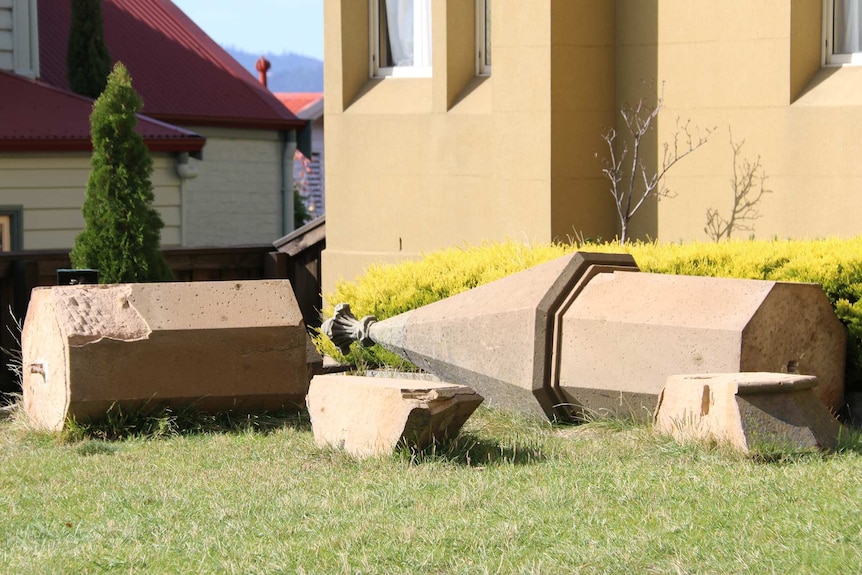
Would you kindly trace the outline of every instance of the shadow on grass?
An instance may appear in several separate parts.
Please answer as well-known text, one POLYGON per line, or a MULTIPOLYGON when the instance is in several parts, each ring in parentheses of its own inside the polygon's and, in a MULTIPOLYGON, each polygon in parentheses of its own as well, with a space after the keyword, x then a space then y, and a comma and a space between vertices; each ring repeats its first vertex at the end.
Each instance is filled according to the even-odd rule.
POLYGON ((836 451, 840 453, 849 452, 862 455, 862 428, 857 428, 844 425, 841 429, 838 436, 836 451))
POLYGON ((749 456, 752 461, 757 464, 771 465, 775 466, 790 465, 807 461, 827 459, 832 453, 818 450, 814 448, 808 449, 791 449, 780 446, 758 446, 749 452, 749 456))
MULTIPOLYGON (((779 466, 822 460, 849 455, 862 455, 862 430, 844 426, 839 430, 834 449, 822 449, 815 447, 803 447, 796 445, 764 442, 753 445, 745 456, 756 464, 779 466)), ((718 448, 733 452, 735 448, 719 445, 718 448)))
POLYGON ((750 451, 750 457, 757 463, 780 465, 791 464, 816 459, 827 459, 831 457, 839 457, 847 454, 862 455, 862 430, 846 426, 842 426, 838 434, 834 450, 823 450, 815 448, 797 448, 766 444, 758 445, 750 451))
MULTIPOLYGON (((284 428, 292 428, 304 431, 311 431, 309 416, 305 411, 263 412, 252 413, 234 412, 223 412, 213 413, 197 410, 193 406, 176 410, 166 406, 155 408, 144 408, 132 412, 126 411, 114 404, 100 421, 91 422, 68 421, 61 435, 64 442, 70 443, 96 441, 118 441, 131 438, 150 439, 207 434, 237 434, 251 432, 268 434, 284 428)), ((82 447, 85 451, 90 448, 82 447)))
POLYGON ((483 467, 491 465, 527 465, 536 463, 546 460, 546 456, 538 446, 529 444, 519 445, 504 445, 497 441, 483 438, 469 432, 463 432, 453 439, 442 442, 436 442, 425 448, 420 449, 404 444, 400 445, 396 452, 396 456, 408 461, 412 464, 419 464, 437 462, 451 463, 471 467, 483 467))

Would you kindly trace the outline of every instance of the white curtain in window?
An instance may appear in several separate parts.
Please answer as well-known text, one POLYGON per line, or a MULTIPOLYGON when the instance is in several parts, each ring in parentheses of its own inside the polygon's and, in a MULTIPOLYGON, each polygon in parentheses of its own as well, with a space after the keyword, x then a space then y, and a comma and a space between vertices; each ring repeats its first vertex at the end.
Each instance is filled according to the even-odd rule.
POLYGON ((388 25, 388 33, 393 66, 431 66, 431 0, 386 0, 386 13, 388 25))
POLYGON ((414 66, 425 67, 431 66, 431 0, 414 0, 414 66))
POLYGON ((834 39, 833 54, 848 54, 862 51, 862 11, 860 11, 860 0, 835 0, 834 7, 834 39))

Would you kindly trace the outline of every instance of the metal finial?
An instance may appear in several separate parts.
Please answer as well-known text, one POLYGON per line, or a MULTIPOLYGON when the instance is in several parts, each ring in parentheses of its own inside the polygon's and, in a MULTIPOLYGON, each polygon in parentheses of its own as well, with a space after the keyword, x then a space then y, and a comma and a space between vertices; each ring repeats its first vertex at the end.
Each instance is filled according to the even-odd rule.
POLYGON ((377 318, 373 316, 365 316, 359 321, 352 313, 349 304, 341 303, 336 306, 334 316, 322 323, 321 330, 325 335, 331 339, 343 354, 347 354, 352 342, 357 341, 365 347, 371 347, 374 343, 369 334, 370 327, 377 322, 377 318))

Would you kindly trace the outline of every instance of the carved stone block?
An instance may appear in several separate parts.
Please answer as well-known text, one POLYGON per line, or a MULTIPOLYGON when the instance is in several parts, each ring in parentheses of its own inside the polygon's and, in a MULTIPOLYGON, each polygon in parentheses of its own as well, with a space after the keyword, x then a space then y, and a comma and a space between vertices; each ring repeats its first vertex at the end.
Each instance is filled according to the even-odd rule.
POLYGON ((675 375, 670 377, 659 399, 655 420, 658 431, 671 434, 679 440, 692 439, 713 439, 728 443, 744 451, 760 448, 796 449, 807 448, 834 449, 840 428, 840 424, 813 392, 818 380, 814 377, 776 373, 728 373, 714 374, 675 375))
POLYGON ((37 427, 59 431, 69 416, 81 421, 99 419, 114 404, 128 411, 161 406, 192 406, 204 410, 272 410, 303 405, 309 382, 309 361, 316 363, 291 286, 287 280, 59 286, 34 289, 22 333, 23 371, 23 403, 30 420, 37 427))
POLYGON ((483 399, 470 388, 461 385, 397 378, 365 377, 334 374, 314 376, 306 399, 315 439, 319 446, 333 446, 359 457, 391 453, 400 442, 422 449, 435 441, 441 441, 455 436, 483 399))

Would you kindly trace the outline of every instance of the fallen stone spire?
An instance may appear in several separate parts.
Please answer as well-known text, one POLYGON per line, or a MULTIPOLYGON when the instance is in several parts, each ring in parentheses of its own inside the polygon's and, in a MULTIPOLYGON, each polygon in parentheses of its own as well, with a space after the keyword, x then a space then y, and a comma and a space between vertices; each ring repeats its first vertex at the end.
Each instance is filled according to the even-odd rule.
POLYGON ((812 284, 640 273, 630 255, 578 252, 380 322, 370 316, 356 320, 348 306, 339 306, 336 316, 323 324, 323 331, 345 351, 352 341, 376 342, 442 380, 470 386, 490 403, 552 418, 571 419, 604 412, 650 419, 667 377, 678 374, 754 371, 811 374, 821 382, 814 392, 835 413, 843 407, 845 331, 820 287, 812 284))

